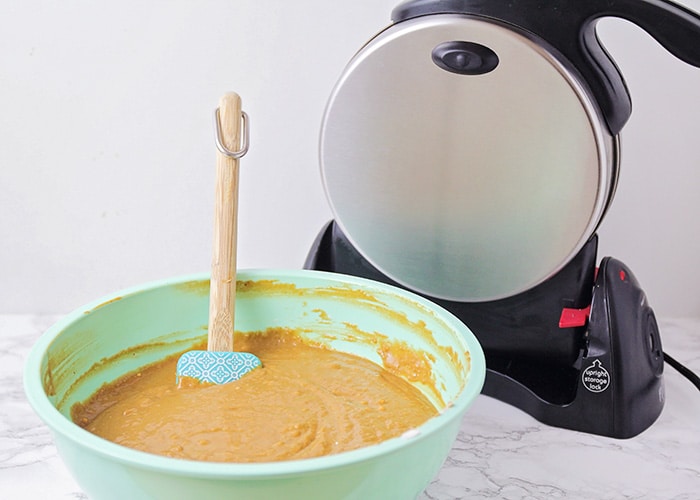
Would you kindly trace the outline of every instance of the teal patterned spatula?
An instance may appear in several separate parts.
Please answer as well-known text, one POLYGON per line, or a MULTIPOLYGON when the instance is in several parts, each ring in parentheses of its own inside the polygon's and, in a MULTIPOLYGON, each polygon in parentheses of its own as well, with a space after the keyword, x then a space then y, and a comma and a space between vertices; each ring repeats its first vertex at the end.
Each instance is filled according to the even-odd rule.
POLYGON ((236 283, 236 249, 238 190, 238 161, 248 150, 248 117, 241 109, 241 99, 237 94, 230 92, 221 97, 216 114, 216 134, 217 152, 214 228, 207 351, 188 351, 179 358, 176 370, 177 384, 183 376, 207 383, 222 384, 235 381, 262 364, 254 354, 233 351, 234 314, 236 283))

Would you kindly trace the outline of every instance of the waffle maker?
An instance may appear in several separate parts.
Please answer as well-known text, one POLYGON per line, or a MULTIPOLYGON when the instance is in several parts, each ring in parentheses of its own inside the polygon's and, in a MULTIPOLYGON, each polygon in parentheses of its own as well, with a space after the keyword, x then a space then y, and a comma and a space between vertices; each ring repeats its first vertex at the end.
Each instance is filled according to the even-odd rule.
POLYGON ((613 15, 641 26, 678 59, 700 67, 700 16, 666 0, 412 0, 398 5, 392 13, 392 24, 365 44, 348 64, 332 92, 323 119, 320 143, 321 173, 334 218, 321 230, 307 257, 305 268, 356 275, 403 287, 440 304, 465 322, 479 339, 487 356, 487 375, 483 393, 520 408, 546 424, 617 438, 636 436, 655 421, 664 406, 663 355, 657 321, 636 278, 624 263, 608 256, 597 262, 597 229, 614 196, 620 161, 619 133, 631 114, 631 100, 620 72, 596 37, 596 21, 613 15))

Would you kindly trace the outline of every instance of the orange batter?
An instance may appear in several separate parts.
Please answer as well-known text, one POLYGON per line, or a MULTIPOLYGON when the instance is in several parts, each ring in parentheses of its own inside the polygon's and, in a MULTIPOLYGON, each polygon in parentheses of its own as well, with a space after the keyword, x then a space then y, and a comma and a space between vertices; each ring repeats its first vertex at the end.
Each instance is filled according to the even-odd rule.
POLYGON ((352 450, 394 437, 420 425, 437 413, 436 408, 413 386, 385 369, 363 358, 304 343, 303 339, 291 330, 271 329, 266 331, 236 337, 236 349, 253 353, 261 359, 264 368, 254 370, 238 381, 222 385, 185 384, 181 389, 175 386, 177 355, 106 385, 83 404, 76 404, 71 411, 74 421, 95 434, 122 445, 171 457, 220 462, 264 462, 308 458, 352 450))

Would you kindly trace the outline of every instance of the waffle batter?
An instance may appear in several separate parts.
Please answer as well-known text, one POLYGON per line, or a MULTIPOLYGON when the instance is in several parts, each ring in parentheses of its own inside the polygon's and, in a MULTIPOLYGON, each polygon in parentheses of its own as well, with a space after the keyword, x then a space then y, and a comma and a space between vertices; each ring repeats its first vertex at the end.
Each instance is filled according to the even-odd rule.
POLYGON ((121 445, 169 457, 218 462, 266 462, 307 458, 337 453, 373 444, 398 436, 437 415, 437 410, 416 388, 388 370, 363 358, 308 344, 298 335, 287 329, 273 329, 236 337, 236 349, 256 354, 262 360, 263 368, 254 370, 238 381, 222 385, 204 385, 191 381, 178 388, 175 384, 177 354, 103 387, 83 404, 76 404, 71 411, 74 421, 91 432, 121 445))

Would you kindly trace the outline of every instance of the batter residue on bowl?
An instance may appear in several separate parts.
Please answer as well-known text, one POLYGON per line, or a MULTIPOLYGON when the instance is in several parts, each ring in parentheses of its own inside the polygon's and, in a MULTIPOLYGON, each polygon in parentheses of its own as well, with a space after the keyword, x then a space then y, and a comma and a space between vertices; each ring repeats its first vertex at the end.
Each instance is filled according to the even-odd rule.
POLYGON ((218 462, 265 462, 308 458, 348 451, 392 438, 420 425, 438 413, 435 407, 412 385, 378 365, 360 357, 308 344, 294 331, 279 328, 236 337, 236 349, 256 354, 262 360, 263 368, 252 371, 239 381, 223 385, 186 384, 178 389, 175 384, 177 354, 105 386, 84 403, 74 405, 71 411, 73 421, 93 433, 124 446, 171 457, 218 462))

